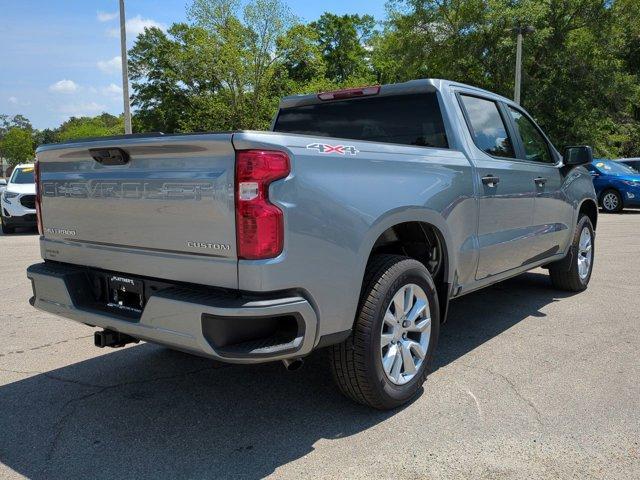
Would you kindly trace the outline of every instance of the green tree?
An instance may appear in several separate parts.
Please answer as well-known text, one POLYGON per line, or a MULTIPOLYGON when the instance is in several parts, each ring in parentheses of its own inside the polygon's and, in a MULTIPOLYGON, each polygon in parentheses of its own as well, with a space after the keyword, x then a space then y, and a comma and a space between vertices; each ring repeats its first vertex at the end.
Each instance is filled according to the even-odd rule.
POLYGON ((640 154, 640 1, 628 0, 391 0, 382 30, 377 30, 375 21, 371 16, 323 14, 318 20, 305 25, 297 23, 282 0, 252 0, 242 9, 239 0, 193 0, 188 10, 189 24, 175 24, 166 32, 150 28, 138 37, 130 55, 130 70, 133 82, 136 131, 162 130, 166 132, 266 128, 276 110, 279 97, 376 82, 389 83, 427 77, 451 79, 475 85, 511 97, 513 90, 515 50, 514 26, 521 24, 533 25, 537 30, 526 37, 524 49, 523 105, 535 116, 558 146, 576 143, 592 143, 598 154, 610 156, 640 154))
POLYGON ((182 24, 173 24, 166 34, 158 28, 147 29, 137 39, 129 54, 129 68, 134 94, 132 103, 136 110, 134 125, 136 131, 154 131, 175 132, 181 130, 181 124, 186 118, 196 114, 197 102, 193 99, 206 97, 220 87, 220 81, 210 59, 212 55, 212 42, 206 30, 182 24))
POLYGON ((13 126, 7 131, 0 142, 0 157, 6 158, 12 167, 20 163, 26 163, 32 161, 35 155, 34 142, 31 129, 17 127, 13 126))
POLYGON ((27 118, 20 114, 11 117, 5 114, 0 114, 0 139, 11 128, 16 127, 28 130, 34 130, 30 122, 27 118))
POLYGON ((34 140, 37 147, 44 144, 48 144, 57 143, 60 141, 58 129, 46 128, 42 130, 38 130, 34 132, 34 140))
POLYGON ((278 55, 282 60, 282 66, 287 79, 297 85, 305 85, 313 83, 325 78, 327 66, 322 54, 322 50, 319 44, 319 39, 317 31, 311 26, 299 24, 293 26, 286 34, 280 37, 277 42, 278 55))
POLYGON ((188 12, 192 22, 208 32, 211 42, 210 59, 222 84, 214 98, 209 97, 203 105, 213 114, 220 113, 221 108, 228 113, 222 116, 232 129, 243 128, 267 128, 278 101, 274 94, 280 80, 281 53, 277 48, 279 41, 296 21, 288 7, 282 0, 254 0, 247 3, 241 13, 239 2, 234 0, 195 0, 188 12))
POLYGON ((617 128, 619 132, 617 146, 621 155, 631 157, 640 155, 640 3, 636 0, 618 0, 613 4, 612 17, 615 22, 615 29, 616 35, 619 39, 619 47, 617 55, 621 62, 625 71, 632 76, 632 88, 628 98, 623 107, 618 113, 617 128))
POLYGON ((277 104, 277 95, 287 80, 282 74, 282 60, 285 50, 279 48, 280 40, 294 24, 294 19, 286 5, 281 0, 255 0, 247 4, 241 13, 239 2, 227 0, 195 0, 188 9, 188 16, 193 25, 181 24, 173 25, 166 34, 157 29, 149 29, 139 36, 130 54, 130 69, 134 93, 133 105, 137 108, 135 122, 141 130, 159 130, 167 132, 252 128, 266 128, 277 104))
POLYGON ((73 117, 63 123, 58 129, 53 139, 60 141, 66 141, 83 138, 99 137, 124 134, 124 121, 122 116, 117 117, 108 113, 104 113, 95 117, 73 117))
POLYGON ((325 13, 316 21, 309 25, 317 32, 318 40, 326 65, 326 74, 327 78, 338 83, 344 83, 354 78, 372 78, 373 72, 370 65, 368 47, 375 28, 375 19, 369 15, 346 15, 340 16, 329 13, 325 13))
POLYGON ((637 77, 623 64, 622 33, 619 27, 618 2, 599 0, 522 0, 518 1, 506 0, 407 0, 392 4, 384 34, 374 41, 373 63, 383 83, 425 77, 446 78, 479 86, 510 97, 513 91, 513 73, 515 61, 515 37, 509 30, 518 23, 533 25, 537 31, 526 37, 524 48, 523 104, 544 126, 558 146, 576 143, 588 143, 594 145, 598 154, 611 156, 621 153, 623 145, 628 144, 631 129, 627 128, 632 102, 637 101, 637 77))

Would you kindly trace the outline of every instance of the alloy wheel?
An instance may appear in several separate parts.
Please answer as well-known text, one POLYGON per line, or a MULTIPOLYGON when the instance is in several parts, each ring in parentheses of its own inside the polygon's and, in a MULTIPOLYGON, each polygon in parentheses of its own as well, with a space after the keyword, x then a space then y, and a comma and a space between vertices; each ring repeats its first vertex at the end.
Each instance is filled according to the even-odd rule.
POLYGON ((589 276, 593 255, 593 245, 591 232, 588 227, 584 227, 581 233, 579 241, 577 261, 578 263, 578 274, 583 281, 589 276))
POLYGON ((420 369, 426 357, 431 333, 431 318, 427 295, 421 287, 415 284, 408 284, 401 287, 394 295, 386 310, 381 329, 381 347, 380 352, 383 370, 390 381, 397 385, 405 384, 413 379, 420 369))
POLYGON ((614 193, 612 192, 608 192, 610 193, 605 194, 602 201, 604 208, 608 211, 613 211, 617 209, 619 204, 619 200, 618 196, 614 193))

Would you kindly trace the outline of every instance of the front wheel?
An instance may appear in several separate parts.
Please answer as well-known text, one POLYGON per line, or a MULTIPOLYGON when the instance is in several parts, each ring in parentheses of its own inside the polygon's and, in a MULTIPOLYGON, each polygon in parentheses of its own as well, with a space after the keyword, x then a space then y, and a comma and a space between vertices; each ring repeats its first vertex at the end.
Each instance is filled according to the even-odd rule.
POLYGON ((392 255, 379 255, 372 259, 366 271, 359 309, 351 336, 342 343, 331 347, 331 358, 334 377, 341 391, 348 397, 360 403, 379 409, 390 409, 404 404, 416 395, 429 373, 439 334, 439 307, 434 283, 426 267, 421 263, 407 257, 392 255))
POLYGON ((583 215, 578 222, 570 250, 564 259, 549 266, 549 272, 553 286, 559 289, 576 292, 586 290, 592 273, 594 257, 595 235, 592 223, 588 217, 583 215))

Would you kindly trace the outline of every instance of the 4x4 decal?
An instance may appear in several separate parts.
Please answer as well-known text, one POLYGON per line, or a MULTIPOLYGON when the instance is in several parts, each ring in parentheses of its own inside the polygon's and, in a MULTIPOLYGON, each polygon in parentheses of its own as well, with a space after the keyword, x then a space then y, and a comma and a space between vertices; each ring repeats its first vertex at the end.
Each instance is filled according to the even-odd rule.
POLYGON ((333 145, 318 143, 314 143, 306 146, 307 149, 311 149, 316 150, 320 153, 325 154, 329 154, 333 153, 341 155, 356 155, 359 151, 354 146, 344 145, 333 145))

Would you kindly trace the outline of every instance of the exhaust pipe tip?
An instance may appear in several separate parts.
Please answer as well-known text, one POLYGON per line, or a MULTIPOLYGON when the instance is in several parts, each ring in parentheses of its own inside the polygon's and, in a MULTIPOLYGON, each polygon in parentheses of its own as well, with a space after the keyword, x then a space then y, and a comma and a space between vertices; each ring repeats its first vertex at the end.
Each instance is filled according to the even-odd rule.
POLYGON ((286 370, 291 372, 299 370, 303 365, 305 361, 301 358, 294 358, 292 359, 286 359, 282 360, 282 362, 286 370))

